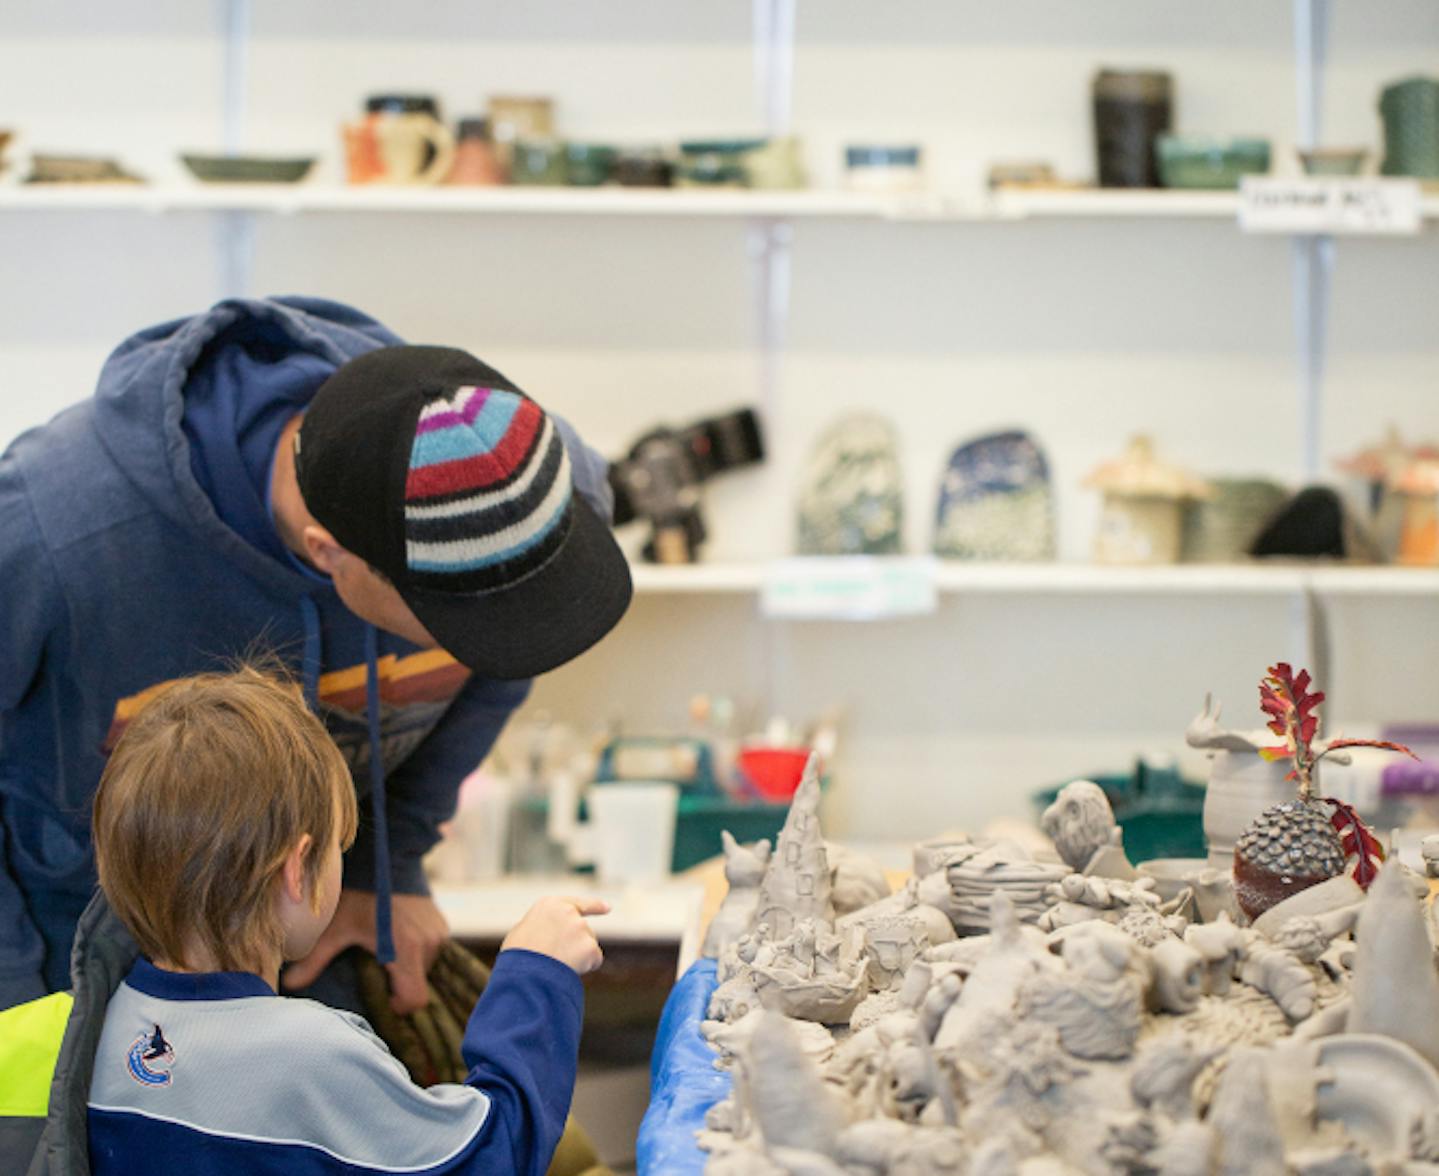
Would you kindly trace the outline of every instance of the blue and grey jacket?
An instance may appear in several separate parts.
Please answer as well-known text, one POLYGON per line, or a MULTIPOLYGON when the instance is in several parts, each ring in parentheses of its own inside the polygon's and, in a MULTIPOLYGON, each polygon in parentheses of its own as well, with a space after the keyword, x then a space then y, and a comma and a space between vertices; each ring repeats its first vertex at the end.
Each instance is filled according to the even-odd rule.
POLYGON ((260 977, 243 973, 181 974, 159 970, 141 957, 110 1001, 95 1058, 88 1107, 90 1167, 95 1176, 125 1176, 162 1170, 205 1176, 245 1171, 282 1171, 300 1176, 364 1171, 420 1173, 544 1173, 561 1137, 573 1092, 583 1005, 582 985, 572 969, 547 956, 519 950, 502 952, 464 1034, 462 1053, 469 1070, 465 1083, 419 1088, 361 1017, 306 1000, 278 997, 260 977))
MULTIPOLYGON (((345 608, 330 583, 291 558, 275 534, 267 494, 271 459, 282 428, 336 368, 359 354, 401 341, 379 323, 348 307, 316 298, 225 301, 207 312, 145 330, 123 343, 106 362, 96 395, 19 438, 0 457, 0 797, 0 1009, 66 986, 71 936, 96 883, 89 831, 91 802, 109 747, 156 686, 265 649, 290 661, 351 768, 361 802, 360 836, 345 860, 345 886, 362 890, 424 892, 420 861, 454 807, 459 782, 483 759, 529 683, 480 679, 445 655, 372 630, 345 608), (368 713, 378 710, 378 739, 372 741, 368 713), (380 829, 387 831, 390 862, 382 861, 380 829)), ((606 519, 611 509, 604 462, 555 417, 570 454, 577 488, 606 519)))

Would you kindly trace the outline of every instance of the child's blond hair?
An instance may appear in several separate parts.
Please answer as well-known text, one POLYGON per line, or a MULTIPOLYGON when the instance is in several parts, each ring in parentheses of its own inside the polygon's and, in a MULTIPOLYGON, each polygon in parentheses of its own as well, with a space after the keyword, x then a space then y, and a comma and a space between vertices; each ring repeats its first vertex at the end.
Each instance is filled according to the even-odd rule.
POLYGON ((345 848, 354 840, 357 817, 353 785, 342 756, 319 720, 305 707, 298 688, 258 669, 245 666, 234 672, 187 677, 164 688, 132 719, 109 759, 94 800, 93 835, 99 882, 111 905, 149 958, 181 962, 192 944, 204 948, 220 971, 251 970, 284 945, 276 910, 276 882, 286 858, 304 833, 314 840, 304 867, 312 889, 337 828, 345 848))

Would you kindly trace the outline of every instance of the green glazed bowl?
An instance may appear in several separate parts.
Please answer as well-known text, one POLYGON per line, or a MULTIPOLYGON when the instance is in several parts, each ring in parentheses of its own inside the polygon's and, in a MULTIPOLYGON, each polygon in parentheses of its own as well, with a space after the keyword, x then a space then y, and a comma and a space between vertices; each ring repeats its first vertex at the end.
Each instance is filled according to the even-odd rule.
POLYGON ((1155 140, 1160 180, 1165 188, 1222 190, 1237 188, 1243 175, 1261 175, 1268 172, 1270 164, 1270 146, 1267 140, 1247 138, 1212 138, 1196 136, 1162 135, 1155 140))
POLYGON ((1369 153, 1366 148, 1328 148, 1297 151, 1305 173, 1310 176, 1354 176, 1360 174, 1369 153))

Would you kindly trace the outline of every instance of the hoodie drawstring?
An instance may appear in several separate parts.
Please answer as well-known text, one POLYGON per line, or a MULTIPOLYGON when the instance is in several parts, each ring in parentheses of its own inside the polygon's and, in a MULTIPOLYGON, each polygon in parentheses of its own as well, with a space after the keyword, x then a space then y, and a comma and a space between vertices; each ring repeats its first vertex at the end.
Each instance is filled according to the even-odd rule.
MULTIPOLYGON (((374 626, 366 624, 365 629, 366 698, 372 807, 374 826, 374 867, 376 898, 376 957, 382 963, 392 962, 395 957, 392 933, 391 882, 384 766, 381 751, 380 700, 378 661, 378 635, 374 626)), ((304 632, 302 680, 304 699, 313 713, 318 709, 318 686, 322 663, 321 634, 318 606, 310 596, 303 596, 300 601, 304 632)))
POLYGON ((372 814, 374 822, 374 866, 376 893, 376 957, 383 965, 395 960, 391 921, 391 882, 384 767, 381 752, 380 691, 378 664, 378 634, 374 626, 367 624, 365 628, 366 689, 369 738, 372 814))
POLYGON ((321 669, 321 633, 317 605, 311 597, 305 596, 299 598, 303 624, 302 679, 303 698, 313 714, 318 712, 318 685, 321 669))

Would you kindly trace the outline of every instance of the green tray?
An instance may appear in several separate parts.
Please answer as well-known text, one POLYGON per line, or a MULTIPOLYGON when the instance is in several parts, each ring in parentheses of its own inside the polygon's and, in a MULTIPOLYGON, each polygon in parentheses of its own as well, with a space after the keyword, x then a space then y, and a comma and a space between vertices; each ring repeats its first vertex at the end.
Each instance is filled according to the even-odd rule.
MULTIPOLYGON (((1158 858, 1203 858, 1207 852, 1203 829, 1203 807, 1206 789, 1203 784, 1182 778, 1172 770, 1152 770, 1139 763, 1131 773, 1087 776, 1103 788, 1124 831, 1124 848, 1131 862, 1137 863, 1158 858)), ((1056 799, 1062 785, 1033 793, 1031 799, 1037 815, 1056 799)))

